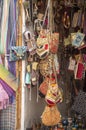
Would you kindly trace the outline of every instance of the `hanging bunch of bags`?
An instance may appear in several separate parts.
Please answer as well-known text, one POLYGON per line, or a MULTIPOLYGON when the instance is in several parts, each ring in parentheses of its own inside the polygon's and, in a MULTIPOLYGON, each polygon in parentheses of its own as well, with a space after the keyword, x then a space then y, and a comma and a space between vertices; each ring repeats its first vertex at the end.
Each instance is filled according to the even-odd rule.
MULTIPOLYGON (((42 123, 46 126, 50 126, 57 125, 61 120, 61 115, 59 110, 57 106, 57 104, 62 102, 63 100, 63 92, 60 86, 58 85, 57 76, 59 73, 59 68, 60 70, 59 63, 57 53, 58 53, 59 39, 59 33, 57 32, 52 32, 49 27, 49 29, 45 28, 44 30, 42 27, 39 33, 39 36, 38 36, 36 44, 37 46, 36 52, 39 59, 39 62, 38 67, 40 72, 43 77, 43 81, 40 85, 39 88, 39 92, 43 94, 45 99, 46 105, 43 112, 41 117, 42 123)), ((50 8, 50 6, 49 8, 50 2, 50 0, 48 0, 48 12, 50 8)), ((49 13, 48 15, 50 15, 49 13)))

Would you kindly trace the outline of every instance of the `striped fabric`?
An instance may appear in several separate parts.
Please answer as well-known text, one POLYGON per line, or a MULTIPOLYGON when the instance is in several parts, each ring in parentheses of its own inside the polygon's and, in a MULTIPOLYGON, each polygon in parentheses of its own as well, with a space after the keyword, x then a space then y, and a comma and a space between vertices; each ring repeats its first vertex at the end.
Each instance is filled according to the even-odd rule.
MULTIPOLYGON (((11 46, 15 46, 16 44, 16 28, 14 32, 14 24, 16 27, 16 1, 15 0, 11 0, 10 2, 9 11, 8 25, 7 35, 6 48, 6 52, 9 56, 11 46)), ((8 70, 14 75, 16 75, 16 67, 15 62, 11 62, 9 61, 9 57, 8 55, 7 60, 8 70)))
MULTIPOLYGON (((3 0, 0 0, 0 31, 1 31, 1 22, 2 16, 3 4, 3 0)), ((0 33, 1 33, 1 32, 0 32, 0 33)))
POLYGON ((15 130, 16 116, 16 101, 13 101, 15 102, 11 105, 8 105, 10 106, 5 109, 0 111, 0 130, 15 130))
POLYGON ((6 1, 8 0, 3 0, 3 11, 1 23, 1 35, 0 48, 0 53, 5 53, 6 49, 6 40, 7 36, 8 22, 9 10, 10 0, 6 1))

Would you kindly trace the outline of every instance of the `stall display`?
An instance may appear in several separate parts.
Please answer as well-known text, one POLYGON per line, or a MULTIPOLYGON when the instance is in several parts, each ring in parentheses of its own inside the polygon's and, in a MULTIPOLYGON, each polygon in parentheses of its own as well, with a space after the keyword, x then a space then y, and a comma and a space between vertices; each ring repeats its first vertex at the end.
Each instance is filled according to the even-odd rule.
MULTIPOLYGON (((60 112, 58 117, 59 121, 57 119, 58 125, 53 129, 80 129, 79 128, 77 121, 74 125, 73 118, 70 112, 75 112, 72 106, 75 100, 75 97, 78 96, 80 90, 83 90, 83 83, 85 79, 85 70, 86 72, 85 63, 85 53, 86 35, 84 30, 85 28, 84 26, 86 9, 85 8, 86 3, 85 1, 79 2, 81 1, 62 1, 64 0, 59 1, 53 0, 55 1, 49 1, 49 0, 43 3, 43 0, 39 0, 34 3, 33 14, 33 20, 30 22, 33 22, 34 28, 32 29, 28 25, 27 31, 24 32, 24 43, 25 43, 27 47, 27 42, 30 38, 33 40, 35 38, 35 42, 34 43, 35 49, 35 53, 31 54, 29 49, 28 59, 27 57, 26 81, 26 85, 32 92, 32 86, 36 87, 37 85, 37 96, 39 93, 39 96, 45 100, 46 106, 41 117, 42 119, 42 123, 46 125, 46 126, 50 126, 49 121, 53 122, 51 118, 49 118, 51 120, 46 120, 45 117, 48 118, 49 115, 46 114, 47 108, 51 109, 59 105, 63 102, 64 103, 68 106, 67 111, 66 118, 63 119, 63 118, 62 114, 60 117, 60 112), (36 78, 37 84, 33 84, 31 78, 32 69, 32 65, 34 61, 37 62, 37 67, 36 72, 37 70, 38 74, 34 79, 35 80, 36 78), (44 3, 46 8, 41 8, 44 3), (34 38, 30 37, 32 34, 34 38), (79 81, 81 83, 81 87, 79 83, 79 81), (71 120, 70 122, 69 118, 70 116, 71 120), (59 124, 61 124, 61 128, 59 126, 59 124)), ((55 124, 51 123, 52 130, 55 124)), ((76 115, 81 114, 80 111, 76 115)), ((29 48, 31 47, 32 49, 32 45, 30 45, 29 48)), ((50 127, 46 127, 47 130, 50 127)), ((30 12, 27 13, 30 15, 30 12)), ((76 108, 78 111, 77 107, 76 108)))
MULTIPOLYGON (((25 110, 29 103, 29 111, 33 116, 31 109, 31 102, 32 104, 36 101, 33 102, 34 98, 32 98, 34 90, 36 97, 37 104, 40 101, 45 103, 45 106, 43 110, 39 119, 41 123, 37 124, 33 122, 31 129, 48 130, 86 130, 85 120, 86 122, 86 108, 85 104, 86 92, 86 39, 86 0, 33 0, 23 0, 13 0, 6 2, 6 0, 0 0, 0 29, 1 27, 0 38, 1 43, 0 46, 0 92, 0 112, 4 109, 8 109, 8 106, 12 105, 15 100, 14 108, 16 104, 16 117, 17 121, 16 125, 16 129, 19 129, 21 125, 21 112, 23 108, 21 108, 22 96, 22 85, 24 88, 25 92, 27 92, 29 96, 28 103, 25 102, 25 110), (22 25, 24 21, 25 25, 22 25), (24 14, 24 19, 22 18, 24 14), (6 11, 3 10, 6 9, 6 11)), ((35 117, 30 117, 31 119, 35 117)), ((28 122, 28 126, 30 125, 28 122)), ((26 102, 26 96, 25 99, 26 102)))

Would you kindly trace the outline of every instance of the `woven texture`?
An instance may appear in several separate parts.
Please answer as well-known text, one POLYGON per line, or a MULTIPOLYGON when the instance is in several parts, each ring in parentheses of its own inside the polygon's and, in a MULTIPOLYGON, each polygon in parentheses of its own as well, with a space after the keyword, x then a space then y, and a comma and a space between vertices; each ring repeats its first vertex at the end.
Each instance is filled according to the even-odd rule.
POLYGON ((86 93, 82 91, 80 91, 78 95, 75 99, 74 103, 72 107, 73 110, 77 112, 83 116, 86 116, 86 93))
POLYGON ((15 126, 16 116, 16 102, 14 101, 15 102, 11 105, 8 105, 10 106, 5 109, 0 111, 0 130, 15 130, 15 126))

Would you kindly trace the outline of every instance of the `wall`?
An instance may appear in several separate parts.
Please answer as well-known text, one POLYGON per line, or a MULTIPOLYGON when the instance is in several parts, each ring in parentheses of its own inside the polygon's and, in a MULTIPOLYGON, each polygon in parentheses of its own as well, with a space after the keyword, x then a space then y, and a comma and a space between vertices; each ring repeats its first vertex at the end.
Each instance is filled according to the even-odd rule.
POLYGON ((36 90, 37 92, 36 87, 34 87, 33 89, 32 87, 31 100, 30 102, 29 97, 29 89, 27 88, 25 88, 25 123, 24 121, 25 125, 25 128, 31 127, 32 124, 35 119, 37 122, 40 121, 40 118, 45 106, 45 102, 44 99, 43 99, 39 97, 38 103, 37 100, 37 94, 36 90))

